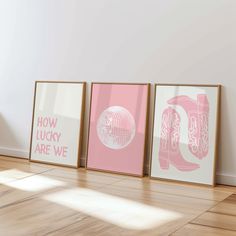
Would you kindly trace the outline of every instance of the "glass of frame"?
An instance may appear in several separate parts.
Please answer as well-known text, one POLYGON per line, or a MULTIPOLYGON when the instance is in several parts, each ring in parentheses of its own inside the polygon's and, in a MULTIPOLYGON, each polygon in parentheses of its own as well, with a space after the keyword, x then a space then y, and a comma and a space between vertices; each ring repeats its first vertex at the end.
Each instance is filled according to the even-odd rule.
POLYGON ((87 165, 87 169, 99 170, 102 171, 119 173, 138 176, 143 176, 143 170, 146 142, 146 132, 148 112, 149 96, 149 84, 110 83, 92 83, 91 94, 90 119, 89 130, 87 165))
POLYGON ((220 92, 220 85, 199 85, 157 84, 155 87, 155 106, 153 124, 152 157, 150 167, 150 174, 152 178, 157 178, 195 183, 207 185, 215 185, 215 170, 217 151, 218 134, 219 126, 220 92))
POLYGON ((85 96, 85 88, 86 84, 83 82, 73 82, 37 81, 35 84, 35 88, 34 103, 32 125, 30 152, 30 161, 37 162, 60 165, 64 166, 79 167, 79 159, 81 148, 82 132, 84 108, 85 96))

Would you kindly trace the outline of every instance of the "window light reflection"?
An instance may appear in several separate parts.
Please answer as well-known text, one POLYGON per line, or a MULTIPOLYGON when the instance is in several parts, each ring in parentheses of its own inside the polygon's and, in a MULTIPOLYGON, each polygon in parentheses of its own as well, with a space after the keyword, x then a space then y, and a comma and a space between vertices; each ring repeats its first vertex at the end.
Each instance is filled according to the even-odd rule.
POLYGON ((0 183, 4 183, 16 180, 18 179, 27 177, 33 175, 33 173, 26 172, 16 169, 6 169, 8 170, 4 170, 0 171, 0 183))
POLYGON ((127 229, 136 230, 144 230, 160 226, 180 218, 182 215, 176 212, 163 209, 147 205, 137 202, 119 197, 106 194, 96 191, 88 189, 82 188, 75 188, 73 189, 66 190, 51 194, 45 195, 43 199, 59 204, 84 213, 110 223, 127 229))
POLYGON ((32 176, 27 178, 21 179, 15 181, 4 183, 5 185, 21 190, 25 191, 34 192, 50 189, 55 187, 64 186, 65 184, 64 182, 52 179, 47 177, 36 175, 32 176))

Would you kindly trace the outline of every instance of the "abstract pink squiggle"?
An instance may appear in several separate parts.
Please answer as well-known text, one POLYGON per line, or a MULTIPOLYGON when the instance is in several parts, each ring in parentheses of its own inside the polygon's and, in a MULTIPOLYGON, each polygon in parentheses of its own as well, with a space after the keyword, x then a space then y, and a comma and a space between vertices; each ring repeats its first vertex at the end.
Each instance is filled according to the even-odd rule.
POLYGON ((163 169, 168 169, 170 164, 171 164, 181 171, 192 171, 200 167, 198 166, 200 165, 193 163, 189 162, 184 159, 181 153, 179 148, 180 132, 180 122, 181 120, 179 115, 175 110, 170 107, 163 111, 162 117, 160 142, 159 157, 160 167, 163 169))
POLYGON ((189 142, 188 146, 191 153, 195 156, 200 159, 202 159, 207 156, 209 147, 208 129, 209 123, 208 125, 209 115, 209 104, 207 96, 204 94, 199 94, 196 101, 187 96, 177 96, 173 98, 168 101, 168 104, 181 106, 184 109, 188 116, 188 134, 189 142))

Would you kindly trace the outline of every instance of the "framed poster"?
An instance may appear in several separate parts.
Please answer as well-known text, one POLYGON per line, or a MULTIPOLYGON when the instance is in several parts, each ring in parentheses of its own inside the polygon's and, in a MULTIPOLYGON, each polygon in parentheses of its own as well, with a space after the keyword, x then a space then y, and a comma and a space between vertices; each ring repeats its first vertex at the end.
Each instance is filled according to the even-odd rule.
POLYGON ((81 147, 83 120, 85 96, 85 89, 86 83, 82 82, 51 82, 37 81, 35 84, 35 88, 34 103, 32 125, 30 152, 30 161, 39 162, 50 164, 55 164, 63 166, 79 167, 79 163, 81 147))
POLYGON ((143 168, 146 145, 146 138, 147 122, 149 98, 149 84, 101 83, 92 83, 91 92, 90 120, 89 129, 87 165, 87 169, 99 170, 103 171, 119 173, 138 176, 143 176, 143 168))
POLYGON ((211 185, 215 185, 215 166, 217 153, 218 131, 219 126, 220 92, 220 85, 179 85, 157 84, 155 87, 155 106, 153 124, 152 155, 150 170, 151 177, 195 183, 200 184, 211 185))

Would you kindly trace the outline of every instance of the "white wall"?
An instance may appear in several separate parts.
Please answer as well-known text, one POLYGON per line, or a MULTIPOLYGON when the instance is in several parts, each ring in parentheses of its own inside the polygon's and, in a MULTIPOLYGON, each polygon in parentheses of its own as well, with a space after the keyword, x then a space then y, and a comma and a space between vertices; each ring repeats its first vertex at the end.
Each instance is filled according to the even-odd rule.
POLYGON ((236 119, 236 108, 235 104, 236 82, 236 0, 102 0, 0 0, 0 153, 9 155, 28 156, 31 123, 33 88, 35 80, 57 80, 108 81, 178 83, 201 83, 220 84, 224 85, 222 97, 222 127, 220 153, 220 158, 218 168, 218 182, 236 185, 236 150, 235 139, 236 127, 234 123, 236 119))

